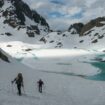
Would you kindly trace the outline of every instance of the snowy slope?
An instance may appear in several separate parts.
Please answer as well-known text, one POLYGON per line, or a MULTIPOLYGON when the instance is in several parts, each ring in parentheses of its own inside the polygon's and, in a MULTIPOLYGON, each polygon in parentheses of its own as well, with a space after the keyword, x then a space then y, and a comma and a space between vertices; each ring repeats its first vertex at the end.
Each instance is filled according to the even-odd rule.
POLYGON ((57 32, 53 32, 45 36, 44 38, 46 41, 46 45, 51 48, 51 47, 56 48, 85 48, 90 49, 88 48, 92 49, 90 48, 97 49, 104 48, 105 44, 104 45, 105 37, 105 26, 101 26, 103 27, 95 27, 90 30, 89 30, 83 34, 86 34, 83 36, 78 35, 80 34, 72 34, 72 29, 71 32, 67 32, 69 31, 59 33, 57 32))
MULTIPOLYGON (((0 67, 3 69, 0 69, 0 104, 7 105, 30 105, 35 105, 33 104, 42 105, 69 105, 67 104, 74 105, 103 105, 105 102, 104 98, 105 94, 104 89, 105 87, 104 82, 92 81, 84 79, 78 76, 71 76, 63 74, 57 73, 59 71, 55 71, 58 69, 53 70, 56 72, 47 72, 50 70, 46 68, 46 72, 41 72, 42 71, 37 70, 37 68, 33 69, 32 69, 21 64, 6 54, 5 54, 9 59, 12 62, 8 63, 2 60, 0 60, 0 67), (16 92, 16 88, 15 85, 11 86, 11 80, 16 76, 18 72, 22 72, 24 78, 25 94, 22 96, 18 96, 16 92), (37 83, 36 83, 39 78, 41 78, 43 79, 45 84, 44 89, 42 94, 38 93, 37 88, 37 83)), ((55 60, 51 62, 55 63, 55 60)), ((45 63, 45 61, 42 62, 45 63)), ((49 65, 50 67, 52 66, 50 65, 49 65)))

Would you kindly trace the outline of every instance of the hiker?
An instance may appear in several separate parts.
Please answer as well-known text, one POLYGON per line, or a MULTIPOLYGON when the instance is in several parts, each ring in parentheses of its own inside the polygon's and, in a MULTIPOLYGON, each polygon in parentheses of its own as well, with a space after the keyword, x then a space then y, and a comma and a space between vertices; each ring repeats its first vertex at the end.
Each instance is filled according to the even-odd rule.
POLYGON ((12 81, 11 81, 13 85, 14 81, 16 83, 19 96, 21 96, 21 87, 23 87, 23 78, 22 73, 18 73, 17 77, 12 81))
POLYGON ((40 78, 39 81, 37 81, 39 92, 42 93, 42 87, 44 84, 44 83, 40 78))

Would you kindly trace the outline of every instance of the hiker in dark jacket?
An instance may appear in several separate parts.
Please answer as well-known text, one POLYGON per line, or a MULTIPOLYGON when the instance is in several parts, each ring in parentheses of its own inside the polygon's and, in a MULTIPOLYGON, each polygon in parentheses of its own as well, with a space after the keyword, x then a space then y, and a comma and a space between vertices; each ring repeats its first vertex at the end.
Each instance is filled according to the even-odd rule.
POLYGON ((42 93, 42 87, 44 84, 44 83, 41 79, 37 82, 38 86, 39 92, 42 93))
POLYGON ((23 78, 22 73, 18 73, 17 77, 12 81, 12 84, 15 82, 17 86, 18 94, 21 95, 21 87, 23 87, 23 78))

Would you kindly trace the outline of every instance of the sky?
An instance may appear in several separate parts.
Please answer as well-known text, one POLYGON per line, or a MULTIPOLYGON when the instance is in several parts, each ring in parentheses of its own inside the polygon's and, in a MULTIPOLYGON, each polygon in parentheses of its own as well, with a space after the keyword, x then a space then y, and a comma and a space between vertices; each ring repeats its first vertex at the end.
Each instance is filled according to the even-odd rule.
POLYGON ((30 5, 31 9, 34 9, 46 19, 52 29, 63 30, 64 30, 68 29, 70 25, 74 23, 81 22, 85 23, 92 19, 102 16, 105 16, 105 0, 23 0, 30 5))

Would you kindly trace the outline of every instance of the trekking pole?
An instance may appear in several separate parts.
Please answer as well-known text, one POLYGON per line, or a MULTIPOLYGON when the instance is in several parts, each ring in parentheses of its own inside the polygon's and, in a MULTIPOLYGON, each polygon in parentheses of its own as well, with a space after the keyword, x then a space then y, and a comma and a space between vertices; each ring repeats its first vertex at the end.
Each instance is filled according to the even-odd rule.
POLYGON ((44 93, 46 88, 45 84, 44 83, 43 88, 44 93))
POLYGON ((11 89, 14 94, 13 84, 11 80, 11 89))
POLYGON ((25 86, 22 86, 24 94, 26 94, 24 87, 25 86))

